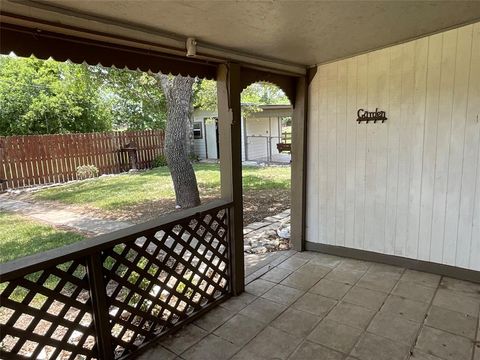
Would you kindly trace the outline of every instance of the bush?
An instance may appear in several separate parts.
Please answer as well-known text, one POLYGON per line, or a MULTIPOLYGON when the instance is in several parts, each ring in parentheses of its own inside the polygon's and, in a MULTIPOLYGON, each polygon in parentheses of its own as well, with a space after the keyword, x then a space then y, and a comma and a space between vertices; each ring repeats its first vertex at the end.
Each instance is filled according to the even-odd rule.
POLYGON ((81 180, 96 177, 99 175, 99 171, 97 167, 94 165, 84 165, 77 167, 76 171, 77 179, 81 180))
POLYGON ((189 156, 190 161, 193 162, 199 162, 200 160, 199 156, 197 154, 193 153, 192 152, 189 156))
POLYGON ((153 167, 163 167, 169 165, 167 164, 167 160, 165 156, 166 155, 161 154, 154 159, 153 167))

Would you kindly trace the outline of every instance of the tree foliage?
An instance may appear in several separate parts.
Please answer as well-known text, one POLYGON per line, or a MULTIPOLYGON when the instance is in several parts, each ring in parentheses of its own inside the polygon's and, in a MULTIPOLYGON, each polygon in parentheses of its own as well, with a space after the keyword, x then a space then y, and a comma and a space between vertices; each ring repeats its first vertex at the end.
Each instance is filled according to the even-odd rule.
MULTIPOLYGON (((113 130, 133 130, 162 129, 166 128, 167 110, 166 99, 158 75, 124 69, 109 68, 49 60, 41 60, 34 58, 21 58, 14 56, 0 56, 0 135, 18 135, 108 131, 113 130)), ((243 112, 259 111, 258 105, 271 104, 285 104, 289 102, 284 93, 275 85, 268 83, 256 83, 251 85, 242 92, 243 112)), ((192 103, 193 108, 216 111, 217 107, 217 95, 216 82, 211 80, 194 79, 192 103)))
POLYGON ((52 134, 57 133, 96 132, 114 130, 139 130, 164 128, 166 119, 166 104, 162 89, 156 77, 146 73, 124 69, 109 68, 49 60, 41 60, 34 58, 22 58, 11 56, 0 56, 0 135, 52 134))
MULTIPOLYGON (((282 90, 277 86, 273 84, 265 82, 258 82, 251 85, 244 89, 241 95, 241 100, 244 111, 259 111, 258 105, 290 104, 290 102, 282 90)), ((216 111, 217 107, 217 93, 216 82, 212 80, 203 80, 199 79, 194 85, 194 107, 204 110, 216 111)))
POLYGON ((53 60, 40 60, 33 58, 2 57, 0 59, 0 134, 4 135, 25 134, 46 134, 76 132, 104 131, 111 128, 111 119, 108 107, 99 95, 99 82, 89 71, 86 65, 71 66, 73 64, 57 62, 53 60))
POLYGON ((96 74, 101 80, 101 93, 104 98, 108 100, 112 118, 112 123, 115 130, 128 130, 164 129, 167 116, 166 100, 160 84, 158 78, 153 74, 125 69, 107 68, 96 66, 90 68, 90 71, 96 74))

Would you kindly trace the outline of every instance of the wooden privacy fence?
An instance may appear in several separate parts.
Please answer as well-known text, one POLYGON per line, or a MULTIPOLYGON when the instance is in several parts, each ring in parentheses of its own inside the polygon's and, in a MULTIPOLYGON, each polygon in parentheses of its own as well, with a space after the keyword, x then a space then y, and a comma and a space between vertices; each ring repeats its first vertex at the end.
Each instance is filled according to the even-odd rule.
POLYGON ((100 174, 112 174, 130 170, 130 165, 128 152, 120 150, 133 142, 135 146, 137 159, 136 163, 138 169, 151 168, 154 160, 158 155, 163 154, 164 140, 164 130, 148 130, 144 131, 49 135, 37 135, 0 137, 0 179, 7 180, 0 184, 0 190, 43 184, 64 182, 76 179, 76 170, 79 165, 95 165, 98 169, 100 174))

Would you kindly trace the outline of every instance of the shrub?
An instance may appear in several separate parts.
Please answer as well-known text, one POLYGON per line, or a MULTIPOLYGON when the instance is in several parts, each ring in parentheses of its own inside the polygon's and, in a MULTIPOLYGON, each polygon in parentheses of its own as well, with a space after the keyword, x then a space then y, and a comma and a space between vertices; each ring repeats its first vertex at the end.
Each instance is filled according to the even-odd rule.
POLYGON ((199 162, 200 160, 199 156, 198 155, 194 153, 190 153, 189 158, 191 162, 199 162))
POLYGON ((165 156, 166 155, 160 154, 154 160, 153 166, 156 167, 163 167, 168 165, 167 162, 167 160, 165 156))
POLYGON ((81 180, 96 177, 99 175, 99 171, 97 167, 94 165, 81 165, 83 166, 78 166, 76 170, 77 179, 81 180))

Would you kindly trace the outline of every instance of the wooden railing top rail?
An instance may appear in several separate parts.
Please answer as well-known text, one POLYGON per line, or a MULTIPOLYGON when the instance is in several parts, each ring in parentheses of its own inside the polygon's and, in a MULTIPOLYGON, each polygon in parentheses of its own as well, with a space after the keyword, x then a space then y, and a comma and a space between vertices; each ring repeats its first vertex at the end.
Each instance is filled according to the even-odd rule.
POLYGON ((155 219, 123 229, 84 240, 73 244, 43 252, 7 262, 0 265, 0 281, 5 282, 44 269, 44 268, 79 258, 87 256, 118 244, 136 240, 140 237, 154 234, 163 228, 183 222, 188 222, 190 218, 196 216, 218 209, 232 206, 232 202, 220 199, 196 207, 173 213, 168 214, 159 218, 155 219))

